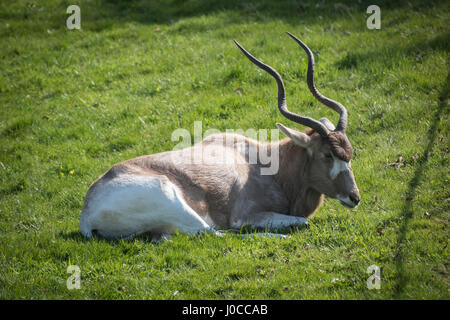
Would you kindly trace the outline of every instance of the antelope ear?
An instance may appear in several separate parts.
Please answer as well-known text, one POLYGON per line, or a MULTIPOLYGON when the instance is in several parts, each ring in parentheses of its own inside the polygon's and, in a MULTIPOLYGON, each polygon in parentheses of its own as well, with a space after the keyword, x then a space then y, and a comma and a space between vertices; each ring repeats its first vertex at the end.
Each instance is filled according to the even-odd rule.
POLYGON ((276 123, 276 125, 281 132, 285 135, 291 139, 298 145, 304 148, 308 148, 310 146, 311 138, 306 134, 286 127, 280 123, 276 123))

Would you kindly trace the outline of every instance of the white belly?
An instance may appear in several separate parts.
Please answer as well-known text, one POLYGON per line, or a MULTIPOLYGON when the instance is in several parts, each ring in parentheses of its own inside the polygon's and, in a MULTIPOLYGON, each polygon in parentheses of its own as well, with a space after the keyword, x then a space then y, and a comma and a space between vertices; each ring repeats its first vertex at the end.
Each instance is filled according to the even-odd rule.
POLYGON ((123 175, 108 181, 103 181, 95 187, 87 200, 80 219, 80 227, 83 234, 88 237, 92 237, 92 231, 95 230, 102 236, 109 238, 125 237, 153 231, 181 229, 179 230, 186 233, 192 233, 211 228, 185 201, 179 188, 165 177, 157 176, 123 175))

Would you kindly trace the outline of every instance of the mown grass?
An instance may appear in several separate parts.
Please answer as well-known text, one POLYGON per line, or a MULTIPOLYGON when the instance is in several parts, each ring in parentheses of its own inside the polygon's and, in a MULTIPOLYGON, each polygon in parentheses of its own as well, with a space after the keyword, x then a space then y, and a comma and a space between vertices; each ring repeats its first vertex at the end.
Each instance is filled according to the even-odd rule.
POLYGON ((449 1, 378 1, 382 14, 382 30, 366 29, 366 8, 371 2, 342 1, 344 8, 327 1, 225 1, 80 1, 82 30, 66 30, 66 9, 73 1, 42 1, 0 2, 0 294, 2 299, 241 299, 449 299, 449 118, 448 92, 449 88, 449 1), (350 112, 348 133, 355 150, 353 167, 363 200, 358 208, 350 211, 329 198, 310 221, 310 228, 291 232, 291 238, 283 240, 260 238, 242 239, 231 233, 224 237, 179 235, 157 245, 141 237, 130 241, 85 240, 77 227, 84 196, 89 184, 114 163, 141 155, 170 150, 178 143, 171 141, 171 132, 179 127, 193 131, 193 121, 202 120, 204 129, 274 128, 277 121, 293 126, 276 109, 276 87, 272 79, 248 62, 231 41, 236 39, 259 58, 277 68, 285 80, 290 109, 315 118, 326 117, 336 122, 338 116, 312 99, 305 84, 306 58, 299 46, 283 34, 287 30, 303 39, 316 54, 317 85, 324 94, 342 102, 350 112), (67 265, 75 264, 81 268, 81 290, 67 290, 67 265), (369 265, 381 267, 381 290, 369 290, 366 285, 369 265))

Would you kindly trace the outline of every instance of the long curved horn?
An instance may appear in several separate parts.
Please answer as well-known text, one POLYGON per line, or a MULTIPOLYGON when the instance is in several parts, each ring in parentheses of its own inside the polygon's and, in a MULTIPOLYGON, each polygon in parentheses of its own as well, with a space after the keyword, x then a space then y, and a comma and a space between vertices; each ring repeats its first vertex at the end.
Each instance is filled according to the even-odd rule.
POLYGON ((336 127, 336 131, 340 131, 345 132, 347 125, 348 112, 344 106, 338 102, 328 98, 321 94, 317 89, 314 84, 314 57, 310 49, 303 42, 293 35, 288 32, 286 33, 292 38, 304 49, 308 56, 307 82, 309 89, 313 95, 318 101, 331 108, 339 114, 340 118, 336 127))
POLYGON ((278 107, 282 115, 290 120, 300 124, 304 125, 313 129, 319 133, 320 135, 325 137, 328 136, 329 130, 320 122, 308 117, 304 117, 291 112, 287 109, 285 91, 284 84, 281 78, 277 71, 271 67, 263 63, 254 57, 248 52, 235 40, 234 41, 235 43, 241 51, 245 54, 247 58, 257 66, 265 71, 271 75, 276 80, 278 87, 278 107))

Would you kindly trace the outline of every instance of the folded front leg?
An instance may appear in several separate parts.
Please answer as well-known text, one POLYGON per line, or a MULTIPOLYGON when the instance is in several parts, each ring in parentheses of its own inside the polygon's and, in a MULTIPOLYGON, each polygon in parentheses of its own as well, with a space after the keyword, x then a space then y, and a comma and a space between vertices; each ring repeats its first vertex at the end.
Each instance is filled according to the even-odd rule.
POLYGON ((306 218, 302 217, 292 216, 278 213, 274 212, 260 212, 249 215, 241 220, 238 219, 233 226, 239 228, 243 226, 249 226, 254 229, 258 228, 269 229, 281 229, 290 227, 306 225, 308 222, 306 218))

